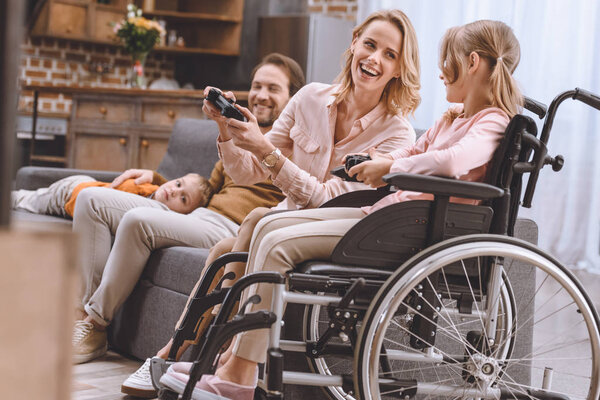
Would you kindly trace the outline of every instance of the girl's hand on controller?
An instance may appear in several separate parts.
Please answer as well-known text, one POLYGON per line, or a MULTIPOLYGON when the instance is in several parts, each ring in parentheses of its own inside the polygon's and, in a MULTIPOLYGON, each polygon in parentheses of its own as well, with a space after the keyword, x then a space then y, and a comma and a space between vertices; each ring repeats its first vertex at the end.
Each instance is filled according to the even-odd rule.
POLYGON ((342 160, 342 164, 345 166, 347 159, 347 157, 356 155, 365 156, 365 157, 369 155, 366 153, 349 153, 344 156, 342 160))
POLYGON ((348 171, 348 175, 352 176, 356 175, 356 179, 375 188, 387 185, 382 179, 384 175, 388 174, 393 163, 392 157, 387 154, 378 153, 374 147, 369 152, 371 160, 363 162, 353 167, 348 171))

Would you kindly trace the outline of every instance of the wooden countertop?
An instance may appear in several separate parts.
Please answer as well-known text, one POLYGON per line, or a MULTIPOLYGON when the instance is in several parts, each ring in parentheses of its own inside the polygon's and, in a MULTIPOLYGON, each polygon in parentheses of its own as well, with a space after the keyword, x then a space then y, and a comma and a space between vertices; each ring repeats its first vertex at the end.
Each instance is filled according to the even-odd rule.
MULTIPOLYGON (((79 86, 53 85, 22 85, 21 90, 35 91, 47 93, 80 94, 92 93, 93 94, 110 94, 128 96, 154 96, 159 97, 182 98, 202 99, 204 96, 202 90, 189 90, 185 89, 173 90, 134 89, 132 88, 109 88, 101 87, 79 86)), ((248 101, 248 91, 233 91, 236 99, 248 101)))

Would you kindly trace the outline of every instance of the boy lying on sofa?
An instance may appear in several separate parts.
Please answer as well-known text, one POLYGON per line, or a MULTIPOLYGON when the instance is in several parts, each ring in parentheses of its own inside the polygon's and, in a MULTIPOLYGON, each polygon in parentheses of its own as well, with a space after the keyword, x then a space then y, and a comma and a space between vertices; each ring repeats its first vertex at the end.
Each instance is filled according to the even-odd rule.
POLYGON ((110 183, 100 182, 91 177, 83 175, 69 176, 54 183, 48 187, 35 190, 19 190, 11 192, 11 208, 25 210, 33 213, 53 215, 72 218, 77 197, 82 190, 89 187, 105 187, 110 190, 118 190, 145 197, 162 204, 164 208, 183 214, 187 214, 199 207, 205 206, 212 195, 213 190, 207 179, 195 173, 190 173, 184 176, 167 182, 159 186, 149 183, 136 184, 132 178, 113 188, 110 183))

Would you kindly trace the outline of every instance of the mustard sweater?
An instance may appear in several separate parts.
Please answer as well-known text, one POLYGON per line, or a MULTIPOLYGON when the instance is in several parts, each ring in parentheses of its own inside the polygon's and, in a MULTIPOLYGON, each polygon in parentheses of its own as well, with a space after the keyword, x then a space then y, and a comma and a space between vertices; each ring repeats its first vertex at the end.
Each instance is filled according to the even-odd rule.
MULTIPOLYGON (((273 185, 271 179, 251 185, 241 185, 235 184, 231 178, 225 173, 221 159, 219 160, 212 171, 209 181, 213 189, 214 193, 206 207, 230 219, 238 224, 242 222, 248 213, 257 207, 265 207, 269 208, 275 206, 286 197, 278 188, 273 185)), ((168 181, 156 172, 152 184, 160 185, 168 181)))

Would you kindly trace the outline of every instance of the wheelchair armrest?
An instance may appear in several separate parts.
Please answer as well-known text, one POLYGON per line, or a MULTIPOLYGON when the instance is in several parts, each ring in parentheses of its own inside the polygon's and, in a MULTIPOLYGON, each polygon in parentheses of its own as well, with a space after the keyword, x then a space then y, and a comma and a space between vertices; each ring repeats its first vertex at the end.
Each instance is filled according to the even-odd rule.
POLYGON ((319 208, 340 207, 357 207, 370 206, 391 193, 389 185, 375 190, 361 190, 344 193, 331 199, 328 201, 320 205, 319 208))
POLYGON ((433 195, 450 196, 480 200, 486 200, 504 196, 504 190, 492 185, 476 182, 470 182, 447 178, 417 174, 399 173, 388 174, 383 177, 384 181, 401 190, 405 190, 433 194, 433 195))

